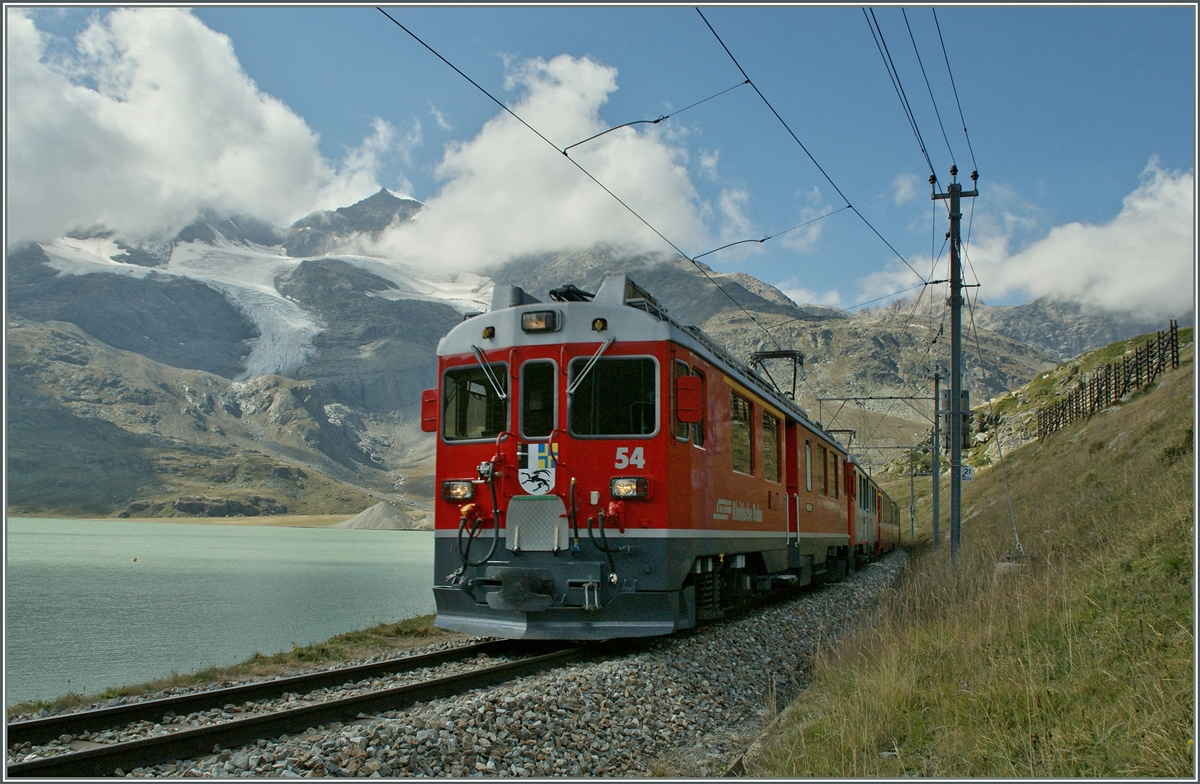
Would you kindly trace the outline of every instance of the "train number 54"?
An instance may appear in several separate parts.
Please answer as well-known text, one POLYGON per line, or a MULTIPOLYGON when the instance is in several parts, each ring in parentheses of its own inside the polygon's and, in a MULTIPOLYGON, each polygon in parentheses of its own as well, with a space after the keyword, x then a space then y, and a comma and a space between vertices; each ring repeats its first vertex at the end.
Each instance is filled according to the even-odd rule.
POLYGON ((616 451, 614 467, 617 469, 623 469, 631 465, 639 469, 643 468, 645 463, 643 448, 639 447, 633 448, 632 451, 627 447, 618 447, 616 451))

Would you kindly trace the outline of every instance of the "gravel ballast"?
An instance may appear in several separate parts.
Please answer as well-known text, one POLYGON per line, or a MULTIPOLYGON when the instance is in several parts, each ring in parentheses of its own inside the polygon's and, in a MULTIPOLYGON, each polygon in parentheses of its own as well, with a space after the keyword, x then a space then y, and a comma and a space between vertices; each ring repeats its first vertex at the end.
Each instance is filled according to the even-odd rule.
POLYGON ((720 776, 741 756, 769 722, 805 685, 806 673, 819 646, 828 646, 866 614, 904 567, 904 552, 896 551, 839 583, 800 593, 799 597, 756 613, 650 642, 636 653, 566 666, 451 698, 421 704, 348 723, 311 728, 298 736, 282 736, 238 749, 219 750, 204 758, 123 771, 125 775, 179 777, 204 776, 445 776, 720 776))

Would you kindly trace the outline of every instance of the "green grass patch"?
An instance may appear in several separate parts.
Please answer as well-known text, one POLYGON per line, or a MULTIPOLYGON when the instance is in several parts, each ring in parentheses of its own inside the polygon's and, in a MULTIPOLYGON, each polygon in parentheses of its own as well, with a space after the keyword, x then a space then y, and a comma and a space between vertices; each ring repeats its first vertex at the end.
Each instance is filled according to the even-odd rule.
POLYGON ((324 641, 305 646, 295 646, 290 650, 269 655, 257 653, 245 661, 228 667, 215 667, 188 674, 177 674, 145 683, 106 690, 98 694, 89 695, 70 693, 54 700, 23 703, 8 707, 7 716, 31 713, 47 708, 84 706, 103 699, 127 696, 141 696, 172 688, 214 683, 221 684, 253 677, 270 677, 293 674, 321 665, 366 659, 378 655, 398 655, 405 649, 442 640, 452 640, 463 636, 433 626, 434 615, 430 614, 337 635, 324 641))
MULTIPOLYGON (((815 667, 815 684, 784 712, 772 741, 748 765, 748 775, 768 777, 1194 777, 1194 521, 1193 382, 1191 360, 1115 410, 1100 414, 1007 455, 1005 472, 997 466, 979 472, 963 493, 962 546, 957 566, 949 563, 948 524, 943 523, 941 548, 928 546, 928 493, 917 507, 923 521, 904 579, 886 598, 871 626, 824 652, 815 667), (1014 519, 1023 549, 1037 558, 1004 559, 1014 548, 1014 519), (1013 511, 1011 518, 1002 474, 1007 473, 1013 511)), ((943 515, 949 507, 948 485, 942 485, 943 515)))

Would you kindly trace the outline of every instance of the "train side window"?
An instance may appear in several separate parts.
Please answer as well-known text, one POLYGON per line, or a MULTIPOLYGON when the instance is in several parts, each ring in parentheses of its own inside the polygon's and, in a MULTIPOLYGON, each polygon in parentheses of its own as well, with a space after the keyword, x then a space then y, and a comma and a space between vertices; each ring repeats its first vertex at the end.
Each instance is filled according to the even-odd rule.
POLYGON ((806 483, 806 489, 810 494, 813 489, 812 454, 812 444, 810 439, 805 439, 805 461, 806 483))
POLYGON ((762 418, 762 433, 764 478, 769 481, 779 482, 780 476, 779 432, 778 419, 764 410, 762 418))
POLYGON ((549 436, 555 428, 556 377, 555 366, 552 362, 538 361, 525 363, 521 369, 521 434, 527 438, 544 438, 549 436))
POLYGON ((745 474, 754 474, 752 445, 751 406, 748 400, 733 392, 731 396, 731 414, 730 421, 732 465, 734 471, 745 474))
POLYGON ((828 496, 827 466, 827 449, 823 446, 818 446, 818 485, 820 494, 828 496))
MULTIPOLYGON (((705 436, 706 418, 702 415, 701 421, 692 425, 692 441, 695 446, 702 448, 705 446, 705 436)), ((698 370, 693 368, 691 373, 701 379, 701 399, 706 401, 706 386, 703 374, 698 370)))
POLYGON ((492 378, 477 364, 447 371, 443 383, 443 437, 448 441, 479 439, 492 439, 508 428, 508 406, 505 399, 498 396, 493 380, 499 385, 500 391, 507 394, 508 372, 505 364, 498 363, 487 366, 492 378))
MULTIPOLYGON (((675 434, 677 439, 681 441, 687 441, 690 436, 691 426, 687 423, 675 419, 675 434)), ((689 375, 689 370, 688 365, 684 362, 677 360, 674 363, 674 377, 676 380, 689 375)))
MULTIPOLYGON (((652 435, 657 431, 657 364, 652 358, 601 358, 582 378, 571 397, 569 419, 571 434, 583 436, 652 435)), ((571 384, 582 374, 591 359, 582 357, 573 360, 570 366, 571 384)))
POLYGON ((841 474, 840 459, 836 453, 833 454, 834 479, 833 483, 834 487, 834 498, 840 498, 840 480, 841 474))

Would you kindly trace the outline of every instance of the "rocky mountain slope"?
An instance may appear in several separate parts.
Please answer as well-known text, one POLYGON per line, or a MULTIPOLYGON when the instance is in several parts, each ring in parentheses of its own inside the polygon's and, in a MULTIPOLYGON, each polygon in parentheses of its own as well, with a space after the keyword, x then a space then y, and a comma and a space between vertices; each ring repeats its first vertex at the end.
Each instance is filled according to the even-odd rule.
POLYGON ((371 485, 388 487, 389 469, 353 438, 353 429, 333 422, 309 384, 276 376, 261 376, 237 383, 208 372, 173 368, 93 339, 76 326, 62 322, 37 323, 8 319, 8 403, 7 503, 13 513, 148 516, 310 513, 333 513, 373 503, 371 485))
MULTIPOLYGON (((519 285, 538 298, 567 282, 594 292, 607 274, 628 273, 681 323, 699 325, 740 358, 761 349, 796 348, 806 355, 796 394, 802 406, 875 462, 891 457, 884 447, 915 443, 926 434, 928 402, 862 398, 929 396, 932 366, 948 352, 936 322, 896 306, 855 315, 820 306, 799 306, 774 288, 745 274, 724 275, 681 258, 600 248, 518 258, 484 275, 448 273, 342 252, 416 215, 422 205, 383 191, 350 207, 310 215, 285 230, 247 216, 204 215, 167 241, 135 241, 98 229, 7 254, 9 510, 19 513, 164 515, 358 512, 384 498, 419 516, 433 497, 433 440, 418 427, 419 393, 434 384, 436 343, 464 314, 486 310, 493 284, 519 285)), ((1131 326, 1049 302, 979 311, 979 353, 967 352, 967 379, 978 400, 1018 385, 1053 365, 1062 350, 1131 326)), ((773 378, 789 389, 791 369, 768 366, 773 378)))

